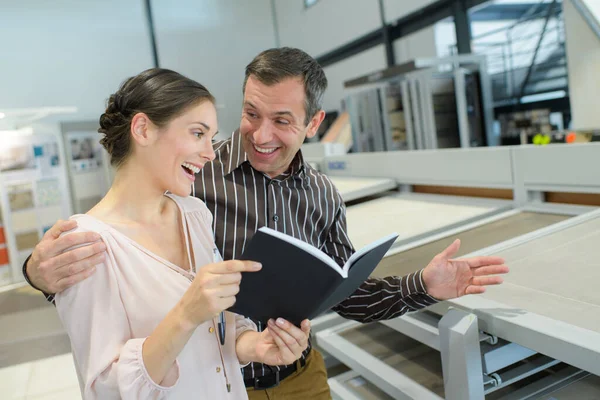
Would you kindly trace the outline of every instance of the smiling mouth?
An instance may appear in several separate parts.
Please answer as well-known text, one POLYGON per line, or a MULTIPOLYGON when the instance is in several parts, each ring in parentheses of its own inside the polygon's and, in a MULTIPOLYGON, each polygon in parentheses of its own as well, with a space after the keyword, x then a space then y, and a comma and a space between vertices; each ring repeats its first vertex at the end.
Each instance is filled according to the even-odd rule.
POLYGON ((194 165, 188 163, 184 163, 181 165, 185 172, 192 176, 200 172, 200 168, 194 165))
POLYGON ((269 148, 265 148, 257 146, 258 145, 253 145, 254 148, 258 153, 268 155, 268 154, 272 154, 274 152, 279 148, 277 147, 269 148))

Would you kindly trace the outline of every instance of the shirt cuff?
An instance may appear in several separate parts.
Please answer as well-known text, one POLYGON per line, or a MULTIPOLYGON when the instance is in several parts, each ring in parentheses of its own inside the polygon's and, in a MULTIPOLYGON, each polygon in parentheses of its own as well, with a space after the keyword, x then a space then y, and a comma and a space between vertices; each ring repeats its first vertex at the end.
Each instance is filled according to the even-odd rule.
MULTIPOLYGON (((236 315, 236 343, 239 336, 248 331, 257 332, 258 330, 256 324, 252 321, 239 315, 236 315)), ((251 362, 246 363, 239 363, 240 367, 242 368, 250 364, 251 362)))
POLYGON ((173 389, 179 380, 179 364, 176 359, 163 379, 160 383, 156 383, 150 376, 143 361, 142 349, 146 338, 136 338, 128 341, 122 351, 118 362, 119 374, 119 385, 122 393, 135 392, 147 394, 149 397, 162 392, 167 392, 173 389), (142 386, 137 388, 140 391, 132 390, 128 386, 136 386, 138 385, 142 386), (143 383, 137 380, 141 377, 143 383))
POLYGON ((54 303, 54 294, 50 294, 45 292, 34 285, 31 281, 27 273, 27 264, 31 258, 32 254, 30 254, 26 259, 22 267, 22 273, 26 282, 33 288, 43 293, 47 301, 54 303))
POLYGON ((423 275, 424 269, 420 269, 422 270, 417 271, 416 279, 414 280, 415 284, 416 293, 421 293, 426 296, 427 296, 429 305, 431 305, 441 301, 441 300, 437 299, 434 297, 428 294, 426 286, 423 279, 423 275))

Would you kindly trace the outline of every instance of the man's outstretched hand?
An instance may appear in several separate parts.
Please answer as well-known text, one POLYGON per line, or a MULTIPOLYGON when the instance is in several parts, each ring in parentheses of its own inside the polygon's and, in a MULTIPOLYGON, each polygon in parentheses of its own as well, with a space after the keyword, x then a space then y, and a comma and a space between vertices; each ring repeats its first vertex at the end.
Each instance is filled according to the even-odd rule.
POLYGON ((493 256, 484 256, 461 259, 452 258, 458 251, 460 247, 460 240, 458 239, 433 259, 424 270, 422 275, 425 286, 429 295, 439 300, 446 300, 470 294, 482 294, 488 285, 497 285, 503 282, 502 277, 497 275, 509 273, 509 269, 502 258, 493 256))

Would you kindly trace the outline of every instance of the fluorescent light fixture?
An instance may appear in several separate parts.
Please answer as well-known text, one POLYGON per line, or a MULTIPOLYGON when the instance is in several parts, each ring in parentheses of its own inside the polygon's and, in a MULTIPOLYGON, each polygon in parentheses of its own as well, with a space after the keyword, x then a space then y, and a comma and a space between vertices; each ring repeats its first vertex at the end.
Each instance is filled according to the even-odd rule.
POLYGON ((526 103, 530 103, 538 101, 551 100, 565 97, 567 94, 565 90, 560 90, 556 91, 524 96, 520 98, 522 104, 526 103))
POLYGON ((5 113, 0 112, 0 119, 2 119, 6 116, 5 113))

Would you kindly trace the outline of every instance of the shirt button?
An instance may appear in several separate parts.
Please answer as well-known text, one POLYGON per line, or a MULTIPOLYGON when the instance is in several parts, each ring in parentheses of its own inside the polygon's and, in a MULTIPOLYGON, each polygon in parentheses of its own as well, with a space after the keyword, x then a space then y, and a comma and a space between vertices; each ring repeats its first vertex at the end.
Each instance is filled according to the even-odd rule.
POLYGON ((214 328, 212 327, 210 327, 208 331, 210 332, 208 333, 213 333, 214 332, 214 328))
POLYGON ((273 215, 273 219, 276 223, 279 219, 279 218, 276 214, 274 217, 273 215))
POLYGON ((216 370, 217 373, 220 373, 221 369, 220 367, 217 367, 216 370))

